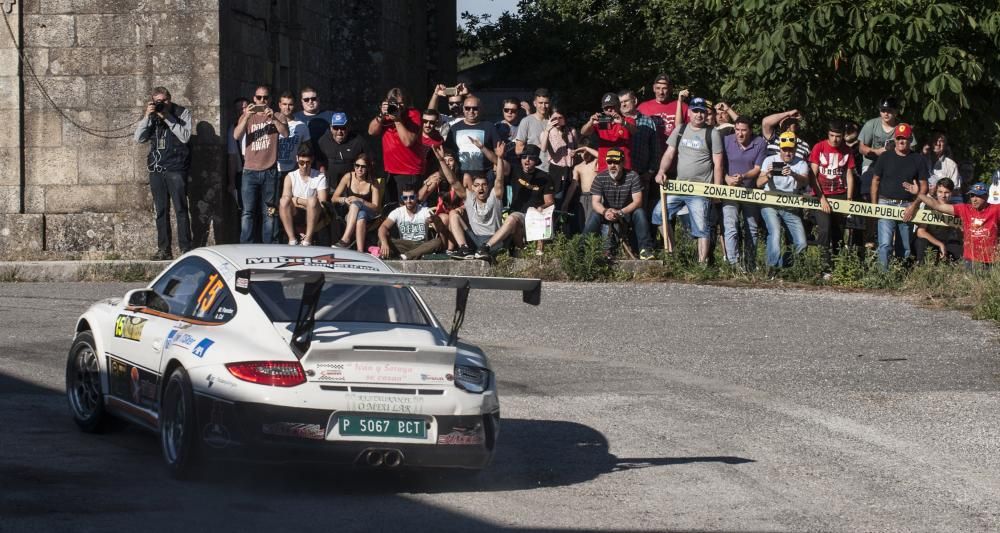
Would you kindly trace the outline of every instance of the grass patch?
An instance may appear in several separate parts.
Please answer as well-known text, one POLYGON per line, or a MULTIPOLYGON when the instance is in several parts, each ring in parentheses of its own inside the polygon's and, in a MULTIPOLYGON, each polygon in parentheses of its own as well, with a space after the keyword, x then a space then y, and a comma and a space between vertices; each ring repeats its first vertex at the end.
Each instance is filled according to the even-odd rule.
POLYGON ((152 265, 144 263, 125 262, 121 263, 93 264, 85 265, 77 271, 77 280, 90 282, 107 281, 136 282, 151 280, 162 268, 158 265, 152 265))
POLYGON ((22 281, 21 273, 20 272, 20 267, 15 266, 0 268, 0 283, 9 283, 22 281))

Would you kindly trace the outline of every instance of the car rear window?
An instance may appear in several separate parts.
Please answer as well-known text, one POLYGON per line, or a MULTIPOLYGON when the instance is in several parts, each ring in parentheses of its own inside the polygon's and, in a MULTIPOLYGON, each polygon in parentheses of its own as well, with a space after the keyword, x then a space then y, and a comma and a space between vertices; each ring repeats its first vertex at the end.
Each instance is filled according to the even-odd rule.
MULTIPOLYGON (((381 286, 327 284, 322 290, 315 317, 317 322, 367 322, 429 326, 430 321, 409 288, 381 286)), ((296 322, 300 307, 304 285, 300 283, 294 284, 278 281, 256 281, 250 285, 250 293, 267 315, 274 322, 296 322)))

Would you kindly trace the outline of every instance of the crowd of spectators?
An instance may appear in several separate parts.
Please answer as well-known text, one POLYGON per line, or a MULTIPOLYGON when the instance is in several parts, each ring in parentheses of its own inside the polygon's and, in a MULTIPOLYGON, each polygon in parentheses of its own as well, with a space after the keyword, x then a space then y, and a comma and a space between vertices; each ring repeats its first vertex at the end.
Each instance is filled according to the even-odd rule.
MULTIPOLYGON (((986 201, 987 189, 959 172, 943 132, 929 132, 922 146, 902 118, 896 98, 881 100, 877 116, 861 124, 836 118, 828 119, 827 136, 812 145, 802 136, 803 111, 783 110, 754 121, 727 104, 673 89, 665 73, 652 80, 652 99, 640 103, 631 88, 603 94, 594 112, 565 112, 546 89, 536 89, 530 102, 506 98, 495 112, 502 120, 484 121, 483 101, 465 85, 436 85, 424 110, 415 107, 405 90, 393 87, 370 117, 348 117, 344 112, 324 108, 314 87, 281 93, 274 109, 270 86, 260 85, 251 97, 233 102, 239 118, 229 131, 229 185, 242 211, 240 241, 349 247, 386 258, 416 259, 432 254, 489 260, 500 250, 541 255, 552 232, 603 234, 608 257, 624 251, 645 260, 673 250, 675 229, 682 226, 696 241, 699 261, 710 261, 716 249, 736 269, 754 269, 761 238, 768 268, 788 266, 810 243, 820 247, 827 274, 842 246, 875 249, 881 266, 887 267, 892 258, 992 264, 1000 208, 986 201), (682 195, 661 196, 660 186, 669 179, 763 189, 777 193, 816 195, 823 209, 811 211, 682 195), (848 216, 832 212, 828 199, 847 199, 903 208, 903 220, 848 216), (920 205, 962 219, 963 229, 910 222, 920 205)), ((154 94, 136 133, 136 141, 150 141, 151 180, 160 221, 162 203, 175 194, 171 176, 183 143, 163 136, 183 130, 177 124, 191 119, 188 111, 171 104, 165 89, 154 94)), ((169 252, 169 235, 160 235, 159 253, 169 252)))

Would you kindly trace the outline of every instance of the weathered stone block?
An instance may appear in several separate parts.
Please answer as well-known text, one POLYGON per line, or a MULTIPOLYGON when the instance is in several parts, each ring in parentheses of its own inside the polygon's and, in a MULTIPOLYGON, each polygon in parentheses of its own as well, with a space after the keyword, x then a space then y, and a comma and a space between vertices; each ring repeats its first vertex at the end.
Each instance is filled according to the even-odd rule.
POLYGON ((111 148, 131 144, 136 122, 140 115, 139 109, 131 110, 108 109, 92 111, 70 111, 69 115, 78 123, 93 130, 101 130, 92 134, 82 130, 67 120, 63 121, 62 135, 64 144, 78 146, 82 149, 99 148, 111 148), (114 137, 109 139, 104 137, 114 137))
POLYGON ((141 74, 149 71, 149 60, 147 59, 148 53, 146 50, 139 50, 135 48, 101 48, 101 70, 103 74, 113 75, 141 74))
MULTIPOLYGON (((48 68, 48 60, 49 48, 30 48, 24 50, 24 54, 27 60, 27 64, 25 66, 25 73, 29 72, 29 64, 37 76, 47 76, 48 68)), ((35 83, 31 79, 30 81, 26 81, 26 83, 35 83)))
POLYGON ((138 8, 140 4, 140 0, 42 0, 41 5, 41 12, 55 14, 89 14, 112 13, 126 13, 134 10, 138 8))
POLYGON ((92 107, 98 109, 104 109, 120 107, 125 103, 132 102, 145 92, 144 90, 146 83, 139 76, 99 76, 90 79, 89 88, 89 100, 92 107))
POLYGON ((101 73, 101 56, 96 50, 85 48, 54 48, 49 50, 49 74, 54 75, 95 75, 101 73))
MULTIPOLYGON (((61 108, 77 109, 88 107, 87 94, 87 85, 84 77, 68 76, 46 76, 40 79, 44 85, 46 92, 55 104, 61 108)), ((31 110, 44 109, 50 105, 42 95, 35 83, 25 83, 25 108, 31 110)))
POLYGON ((77 159, 78 155, 76 147, 25 147, 25 166, 26 184, 37 185, 73 185, 77 183, 77 159))
POLYGON ((112 212, 122 209, 117 194, 117 187, 113 185, 74 185, 72 186, 49 186, 45 188, 45 207, 47 213, 80 213, 89 211, 94 212, 112 212))
POLYGON ((39 111, 32 113, 26 113, 24 129, 25 133, 25 146, 40 147, 55 147, 62 146, 62 139, 63 119, 57 112, 48 112, 39 111))
POLYGON ((21 12, 25 14, 37 14, 41 13, 41 6, 44 0, 18 0, 15 10, 20 9, 21 12))
MULTIPOLYGON (((0 48, 0 76, 17 76, 18 72, 19 56, 16 48, 0 48)), ((4 34, 0 34, 1 37, 4 34)))
POLYGON ((16 147, 0 147, 0 185, 20 185, 20 150, 16 147))
POLYGON ((44 220, 43 215, 35 214, 2 214, 0 218, 0 258, 9 259, 13 257, 17 257, 25 252, 42 252, 43 244, 44 220))
POLYGON ((153 219, 154 211, 152 195, 148 180, 148 174, 147 172, 146 179, 140 182, 135 182, 118 185, 117 188, 118 210, 122 212, 131 212, 149 215, 151 221, 153 219))
POLYGON ((30 213, 35 213, 40 214, 45 213, 45 205, 44 200, 45 186, 25 186, 25 212, 30 213))
POLYGON ((103 149, 87 150, 85 157, 80 158, 78 172, 79 181, 80 185, 99 184, 119 184, 134 181, 135 171, 132 154, 133 150, 131 146, 124 146, 118 149, 103 149))
MULTIPOLYGON (((141 256, 154 254, 157 247, 157 237, 154 217, 150 214, 146 215, 129 214, 120 218, 122 219, 115 225, 114 238, 114 247, 116 251, 127 256, 141 256)), ((172 236, 177 236, 173 217, 171 217, 172 227, 172 236)), ((180 253, 175 246, 174 254, 180 253)), ((172 239, 176 243, 176 238, 172 239)))
POLYGON ((0 186, 0 213, 18 213, 20 210, 20 186, 0 186))
POLYGON ((132 13, 124 14, 76 15, 76 35, 78 45, 86 47, 120 47, 124 45, 136 45, 137 30, 137 22, 132 13))
POLYGON ((24 15, 24 32, 25 46, 29 48, 34 47, 62 48, 73 47, 76 43, 76 22, 73 16, 65 15, 24 15))
POLYGON ((0 147, 16 147, 20 145, 19 126, 19 112, 16 110, 0 110, 0 147))
POLYGON ((46 215, 45 228, 46 249, 50 251, 111 251, 114 247, 114 227, 117 221, 115 213, 101 213, 90 212, 86 213, 60 214, 46 215))
POLYGON ((0 79, 0 109, 17 110, 21 104, 18 99, 19 85, 17 76, 2 76, 0 79))

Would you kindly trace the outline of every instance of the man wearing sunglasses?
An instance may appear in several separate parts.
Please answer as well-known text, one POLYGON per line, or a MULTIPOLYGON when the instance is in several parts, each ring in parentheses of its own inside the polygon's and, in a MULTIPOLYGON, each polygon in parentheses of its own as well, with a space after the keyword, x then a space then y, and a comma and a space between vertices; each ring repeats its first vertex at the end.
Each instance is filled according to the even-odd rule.
POLYGON ((402 260, 415 260, 426 254, 436 252, 444 246, 444 235, 447 235, 447 229, 429 209, 418 205, 416 187, 411 184, 402 184, 400 198, 402 205, 391 212, 379 228, 378 232, 380 244, 379 255, 384 259, 398 255, 402 260), (428 227, 431 223, 438 230, 438 237, 428 240, 428 227), (390 233, 394 227, 398 230, 400 238, 392 238, 390 233))
POLYGON ((452 125, 462 120, 463 116, 462 104, 464 99, 470 92, 465 83, 458 83, 451 92, 444 84, 437 84, 432 92, 427 109, 438 111, 439 98, 445 98, 447 103, 448 109, 448 113, 439 113, 439 121, 436 127, 442 138, 447 138, 452 125))
POLYGON ((145 109, 145 117, 138 123, 134 136, 136 142, 150 144, 147 160, 150 185, 154 202, 157 237, 157 253, 153 256, 153 260, 168 260, 172 258, 169 207, 173 204, 178 232, 177 242, 181 253, 185 253, 192 247, 186 188, 190 159, 188 144, 191 133, 191 111, 172 102, 169 91, 163 87, 155 87, 145 109))
POLYGON ((314 232, 319 228, 323 212, 321 204, 328 200, 328 187, 327 178, 319 171, 312 168, 313 152, 308 143, 299 147, 296 156, 296 169, 290 172, 284 177, 279 209, 281 222, 288 239, 288 244, 310 246, 314 232), (305 226, 300 240, 296 228, 305 226))
POLYGON ((253 104, 247 107, 234 130, 234 139, 242 139, 245 150, 245 158, 241 188, 242 204, 240 243, 258 242, 269 243, 274 242, 274 228, 278 205, 278 175, 277 171, 278 137, 289 135, 287 120, 283 114, 275 114, 270 105, 270 86, 260 85, 255 90, 253 104))
POLYGON ((640 250, 639 258, 643 260, 653 259, 653 243, 650 232, 649 220, 643 207, 643 187, 639 175, 633 171, 629 171, 624 168, 624 153, 614 148, 606 152, 606 169, 597 175, 590 189, 593 210, 586 222, 584 234, 592 234, 601 231, 605 236, 605 253, 610 256, 615 244, 609 234, 611 225, 628 221, 636 236, 640 250))
POLYGON ((512 165, 518 163, 518 156, 516 152, 516 137, 520 114, 521 102, 517 99, 513 98, 503 99, 501 111, 502 119, 493 124, 499 136, 504 142, 506 146, 505 153, 505 158, 508 163, 512 165))
POLYGON ((309 130, 310 137, 314 142, 314 151, 317 147, 315 141, 324 136, 334 114, 330 111, 321 111, 321 106, 320 99, 316 90, 310 86, 304 86, 300 91, 300 98, 302 106, 302 110, 296 113, 294 118, 306 124, 309 130))
POLYGON ((463 102, 464 120, 452 125, 445 144, 457 152, 459 159, 459 167, 463 174, 462 183, 472 183, 473 178, 485 175, 487 170, 495 163, 496 155, 492 149, 500 139, 491 123, 480 121, 480 98, 469 94, 463 102), (482 145, 488 148, 481 151, 482 145))
POLYGON ((367 153, 365 140, 359 135, 348 127, 349 120, 347 114, 339 111, 331 114, 328 131, 317 141, 318 149, 317 160, 314 164, 326 175, 336 183, 346 174, 352 171, 352 164, 357 156, 362 153, 367 153))

